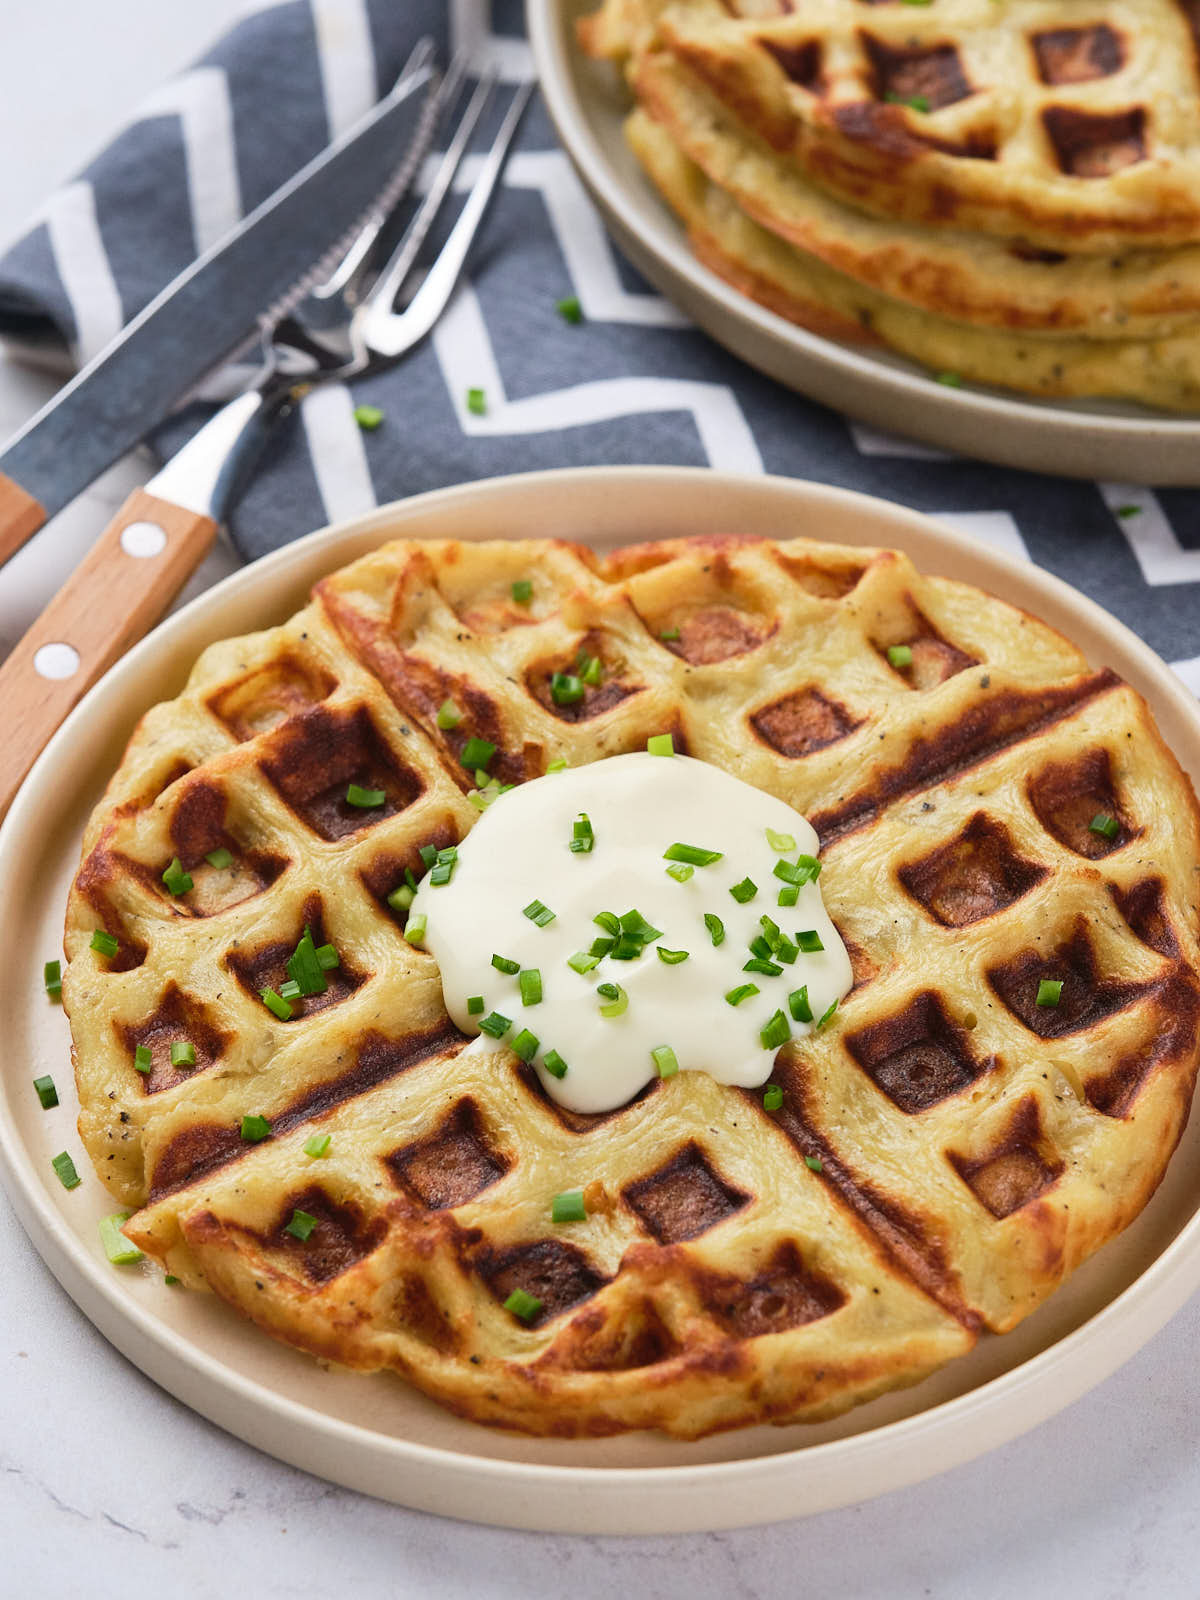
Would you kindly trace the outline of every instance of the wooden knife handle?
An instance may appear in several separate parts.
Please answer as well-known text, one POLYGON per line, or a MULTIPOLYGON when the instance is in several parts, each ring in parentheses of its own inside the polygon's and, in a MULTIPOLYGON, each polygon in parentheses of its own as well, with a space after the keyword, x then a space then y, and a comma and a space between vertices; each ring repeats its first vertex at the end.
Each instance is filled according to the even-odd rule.
POLYGON ((207 552, 216 534, 216 522, 139 490, 134 492, 82 562, 0 667, 0 704, 4 709, 5 733, 0 745, 0 818, 6 814, 15 794, 40 752, 77 702, 115 660, 154 625, 207 552))
POLYGON ((0 564, 7 560, 46 520, 45 510, 37 500, 12 479, 0 472, 0 564))

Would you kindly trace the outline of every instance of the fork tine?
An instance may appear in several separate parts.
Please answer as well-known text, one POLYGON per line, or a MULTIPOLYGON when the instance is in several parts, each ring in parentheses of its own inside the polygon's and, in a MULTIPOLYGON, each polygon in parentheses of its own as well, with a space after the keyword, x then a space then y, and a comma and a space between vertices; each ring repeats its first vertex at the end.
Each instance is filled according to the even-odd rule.
MULTIPOLYGON (((416 295, 404 311, 396 314, 391 308, 413 262, 404 240, 355 316, 355 340, 365 345, 368 357, 395 358, 410 349, 433 328, 454 291, 471 247, 502 174, 513 141, 535 86, 530 81, 518 89, 459 217, 416 295)), ((426 224, 426 229, 444 199, 470 133, 473 121, 463 138, 461 127, 453 143, 462 146, 426 224)), ((484 87, 482 82, 465 114, 468 119, 484 87)))

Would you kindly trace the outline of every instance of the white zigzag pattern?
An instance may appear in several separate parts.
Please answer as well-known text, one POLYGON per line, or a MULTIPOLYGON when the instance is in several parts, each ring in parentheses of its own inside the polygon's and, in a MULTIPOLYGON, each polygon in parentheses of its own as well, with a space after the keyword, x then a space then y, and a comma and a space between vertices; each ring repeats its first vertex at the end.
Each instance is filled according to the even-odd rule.
POLYGON ((1112 511, 1148 585, 1155 587, 1200 581, 1200 550, 1184 550, 1156 495, 1148 488, 1124 484, 1103 483, 1098 486, 1106 503, 1112 511), (1120 510, 1137 507, 1136 512, 1121 517, 1120 510))
POLYGON ((552 431, 627 416, 662 411, 690 411, 710 465, 723 471, 761 474, 763 465, 754 437, 730 389, 697 381, 653 378, 625 378, 595 381, 514 401, 508 400, 482 311, 472 287, 463 284, 433 334, 437 356, 463 432, 469 435, 513 435, 552 431), (471 387, 484 387, 488 409, 483 417, 469 413, 465 403, 471 387))
POLYGON ((155 91, 138 110, 138 119, 175 114, 179 118, 186 163, 195 250, 199 256, 235 227, 243 214, 235 144, 233 113, 226 73, 217 67, 196 68, 155 91))
POLYGON ((524 39, 499 36, 492 33, 485 15, 485 0, 450 0, 450 31, 453 54, 463 52, 476 67, 488 66, 494 68, 501 80, 507 82, 522 82, 534 77, 534 67, 530 48, 524 39))

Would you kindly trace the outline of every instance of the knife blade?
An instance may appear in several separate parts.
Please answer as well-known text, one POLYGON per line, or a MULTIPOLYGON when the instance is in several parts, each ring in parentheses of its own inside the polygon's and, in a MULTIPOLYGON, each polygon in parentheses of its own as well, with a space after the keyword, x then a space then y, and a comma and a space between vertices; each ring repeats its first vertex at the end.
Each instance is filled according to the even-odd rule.
POLYGON ((400 149, 412 138, 422 109, 422 89, 433 76, 431 51, 418 48, 387 97, 245 217, 241 224, 180 274, 147 305, 98 356, 48 402, 0 451, 0 564, 169 413, 175 404, 246 341, 259 316, 295 291, 306 267, 319 262, 377 198, 400 149))

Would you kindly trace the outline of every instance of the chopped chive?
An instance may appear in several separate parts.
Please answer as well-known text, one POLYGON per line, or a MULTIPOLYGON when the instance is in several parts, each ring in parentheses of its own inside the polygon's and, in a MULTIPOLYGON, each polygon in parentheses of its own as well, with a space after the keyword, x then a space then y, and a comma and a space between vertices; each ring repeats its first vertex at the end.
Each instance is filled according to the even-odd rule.
POLYGON ((70 1154, 64 1151, 52 1158, 51 1164, 63 1187, 69 1191, 80 1185, 81 1180, 70 1154))
POLYGON ((545 927, 556 918, 556 914, 547 907, 539 900, 535 899, 523 908, 523 915, 540 927, 545 927))
POLYGON ((272 1131, 270 1120, 260 1115, 244 1115, 241 1120, 240 1129, 240 1137, 244 1142, 255 1143, 261 1142, 269 1137, 272 1131))
POLYGON ((43 970, 44 989, 47 995, 53 997, 60 997, 62 988, 61 961, 56 960, 45 962, 43 970))
POLYGON ((354 408, 353 417, 360 428, 365 431, 374 431, 379 427, 384 419, 384 412, 376 406, 365 404, 360 404, 354 408))
POLYGON ((131 1212, 123 1211, 103 1217, 98 1224, 99 1236, 109 1262, 116 1265, 132 1264, 143 1259, 143 1252, 122 1233, 122 1224, 130 1218, 131 1212))
POLYGON ((135 1047, 134 1058, 134 1068, 141 1073, 146 1074, 151 1073, 153 1062, 151 1046, 140 1044, 135 1047))
POLYGON ((299 1208, 295 1208, 291 1218, 284 1231, 301 1241, 307 1241, 317 1225, 317 1218, 299 1208))
POLYGON ((289 1021, 293 1014, 293 1009, 289 1002, 272 988, 268 987, 260 990, 260 995, 267 1008, 281 1021, 289 1021))
POLYGON ((424 844, 418 847, 418 853, 426 870, 431 869, 438 859, 438 850, 433 844, 424 844))
POLYGON ((777 904, 781 907, 793 907, 798 903, 799 887, 795 885, 786 885, 778 891, 777 904))
POLYGON ((429 879, 431 886, 444 886, 450 882, 456 867, 457 861, 456 857, 445 861, 439 861, 432 870, 429 879))
POLYGON ((298 981, 290 979, 280 985, 279 992, 280 997, 286 1001, 292 1001, 303 997, 303 991, 298 981))
POLYGON ((771 960, 759 957, 755 957, 744 963, 742 970, 748 972, 769 976, 779 976, 782 972, 782 967, 771 960))
POLYGON ((651 1053, 658 1075, 662 1079, 667 1079, 678 1074, 680 1069, 675 1052, 670 1046, 663 1045, 652 1049, 651 1053))
POLYGON ((1101 812, 1094 816, 1089 825, 1089 830, 1102 836, 1111 841, 1120 833, 1120 825, 1116 818, 1110 814, 1101 812))
POLYGON ((555 1225, 587 1220, 587 1213, 582 1188, 557 1194, 552 1198, 551 1219, 555 1225))
POLYGON ((486 769, 496 752, 496 744, 477 737, 471 737, 464 745, 459 758, 462 765, 469 770, 486 769))
POLYGON ((1119 518, 1127 519, 1140 514, 1144 508, 1138 504, 1124 504, 1116 508, 1116 513, 1119 518))
POLYGON ((773 947, 763 935, 757 935, 748 946, 753 956, 761 960, 769 960, 773 954, 773 947))
POLYGON ((315 949, 315 954, 319 965, 322 971, 334 970, 340 967, 340 959, 335 948, 332 943, 327 943, 315 949))
POLYGON ((569 958, 567 963, 570 968, 580 975, 585 975, 597 966, 602 958, 600 955, 585 951, 578 951, 569 958))
POLYGON ((587 659, 580 669, 580 676, 585 684, 592 687, 599 687, 604 682, 604 664, 601 658, 596 655, 587 659))
POLYGON ((605 983, 598 986, 597 995, 607 1002, 599 1008, 601 1017, 612 1019, 623 1015, 628 1007, 628 997, 626 992, 621 986, 614 983, 605 983))
POLYGON ((736 1008, 744 1000, 760 993, 758 986, 747 982, 727 992, 724 996, 727 1003, 736 1008))
POLYGON ((815 857, 801 854, 794 863, 781 860, 774 865, 773 874, 789 885, 802 886, 820 876, 821 864, 815 857))
POLYGON ((664 852, 663 859, 668 861, 689 863, 695 866, 707 866, 723 858, 723 852, 712 850, 683 843, 675 842, 664 852))
POLYGON ((755 897, 758 891, 757 886, 748 877, 731 887, 729 891, 732 897, 740 904, 748 903, 755 897))
POLYGON ((561 757, 549 762, 545 770, 547 775, 561 772, 568 769, 570 763, 564 758, 561 757))
POLYGON ((800 989, 794 989, 787 998, 787 1008, 797 1022, 813 1022, 813 1007, 808 999, 808 984, 804 984, 800 989))
POLYGON ((660 630, 659 637, 662 641, 669 642, 677 641, 681 638, 680 630, 677 626, 667 629, 660 630))
POLYGON ((463 714, 451 698, 446 698, 439 707, 436 716, 436 725, 440 731, 449 731, 457 728, 463 719, 463 714))
POLYGON ((482 1014, 485 1008, 485 1001, 483 996, 473 996, 467 998, 467 1011, 469 1015, 478 1015, 482 1014))
POLYGON ((805 1164, 808 1169, 816 1173, 823 1173, 823 1163, 820 1156, 806 1155, 804 1158, 805 1164))
POLYGON ((172 896, 180 896, 189 892, 194 886, 193 879, 182 867, 179 857, 175 856, 162 874, 162 881, 172 896))
POLYGON ((218 870, 223 870, 232 865, 234 857, 232 853, 227 847, 221 846, 207 853, 204 858, 209 865, 218 870))
POLYGON ((776 831, 768 826, 765 830, 766 837, 771 849, 780 854, 784 854, 796 849, 796 842, 793 835, 776 831))
POLYGON ((401 883, 392 893, 387 896, 386 903, 392 909, 399 912, 410 908, 415 897, 415 891, 405 883, 401 883))
POLYGON ((496 1039, 502 1038, 512 1025, 511 1020, 494 1010, 480 1021, 479 1027, 481 1031, 496 1039))
POLYGON ((884 97, 888 103, 899 104, 923 113, 928 113, 931 105, 927 96, 915 95, 906 96, 893 91, 887 91, 884 97))
POLYGON ((784 1097, 782 1087, 774 1084, 768 1084, 764 1090, 762 1103, 766 1111, 776 1111, 782 1108, 784 1097))
POLYGON ((33 1085, 43 1109, 47 1110, 56 1107, 60 1102, 52 1076, 47 1075, 33 1079, 33 1085))
POLYGON ((576 325, 582 321, 583 312, 580 300, 577 296, 568 296, 556 302, 556 310, 561 318, 569 324, 576 325))
POLYGON ((169 1055, 171 1066, 189 1068, 195 1066, 196 1062, 195 1045, 189 1040, 176 1040, 171 1043, 169 1055))
POLYGON ((537 1297, 520 1288, 515 1288, 503 1303, 503 1308, 523 1322, 529 1323, 540 1313, 544 1303, 537 1297))
POLYGON ((620 918, 614 913, 607 911, 602 911, 593 916, 593 923, 603 929, 606 933, 616 936, 621 932, 621 925, 620 918))
POLYGON ((889 663, 893 668, 900 669, 910 666, 914 657, 910 645, 901 644, 888 647, 886 652, 889 663))
POLYGON ((527 607, 531 603, 533 594, 533 585, 531 580, 525 579, 512 581, 510 592, 514 602, 527 607))
POLYGON ((819 934, 816 930, 797 931, 796 938, 800 950, 805 953, 814 953, 822 951, 824 947, 819 934))
POLYGON ((619 917, 621 931, 644 945, 661 937, 662 931, 654 927, 634 908, 619 917))
POLYGON ((778 942, 773 951, 773 958, 777 961, 786 965, 793 965, 799 953, 798 945, 785 937, 778 942))
POLYGON ((178 1276, 171 1274, 165 1274, 163 1280, 164 1286, 176 1286, 182 1281, 178 1276))
POLYGON ((556 705, 563 706, 577 703, 585 697, 585 688, 580 678, 574 675, 555 671, 550 680, 550 689, 552 700, 556 705))
POLYGON ((615 948, 617 941, 611 937, 603 936, 598 936, 589 948, 588 954, 597 958, 601 959, 615 948))
POLYGON ((706 913, 703 920, 706 928, 709 933, 713 948, 719 947, 725 940, 725 929, 722 920, 714 914, 706 913))
POLYGON ((589 816, 585 813, 580 813, 573 824, 573 835, 569 844, 570 852, 580 854, 592 852, 594 845, 594 833, 589 816))
POLYGON ((568 1069, 568 1065, 556 1050, 552 1049, 545 1052, 543 1058, 543 1065, 546 1071, 557 1079, 564 1078, 568 1069))
POLYGON ((539 969, 523 969, 519 974, 519 989, 523 1005, 528 1006, 536 1005, 542 1001, 543 995, 542 975, 539 969))
POLYGON ((764 1049, 778 1049, 790 1039, 791 1035, 790 1025, 786 1016, 782 1010, 777 1010, 760 1031, 760 1041, 764 1049))
POLYGON ((673 736, 668 733, 651 736, 647 741, 647 750, 650 754, 658 756, 671 756, 675 755, 673 736))
MULTIPOLYGON (((962 386, 962 378, 960 374, 950 371, 946 371, 935 374, 935 381, 942 385, 956 388, 962 386)), ((917 107, 917 109, 926 109, 928 108, 917 107)))
POLYGON ((90 948, 109 958, 115 957, 118 953, 120 947, 118 939, 106 930, 96 928, 92 933, 90 941, 90 948))
POLYGON ((303 1147, 304 1153, 314 1160, 324 1157, 328 1152, 331 1142, 331 1137, 329 1133, 311 1135, 306 1141, 303 1147))
POLYGON ((293 954, 286 961, 286 968, 290 980, 299 986, 300 995, 307 996, 325 993, 328 987, 322 966, 318 959, 310 928, 306 926, 293 954))
POLYGON ((348 784, 345 798, 349 805, 362 809, 370 809, 377 808, 383 805, 386 799, 386 790, 365 787, 356 783, 348 784))
POLYGON ((668 965, 677 965, 689 959, 689 952, 685 950, 671 950, 659 944, 656 948, 659 960, 668 965))
POLYGON ((510 1043, 511 1050, 525 1063, 529 1063, 537 1052, 541 1041, 527 1029, 521 1029, 510 1043))
POLYGON ((411 946, 419 948, 424 945, 427 929, 427 917, 423 914, 409 916, 404 931, 404 938, 411 946))
POLYGON ((665 868, 666 874, 670 876, 676 881, 682 883, 687 882, 694 874, 694 868, 691 864, 679 863, 672 863, 665 868))
POLYGON ((467 389, 466 398, 466 405, 468 412, 474 415, 485 415, 487 411, 487 401, 484 389, 479 387, 472 387, 467 389))
POLYGON ((1059 1006, 1063 984, 1063 980, 1043 979, 1039 981, 1036 999, 1036 1004, 1040 1007, 1053 1008, 1059 1006))
POLYGON ((837 1011, 839 1003, 836 997, 817 1021, 817 1028, 819 1032, 822 1029, 830 1022, 837 1011))

